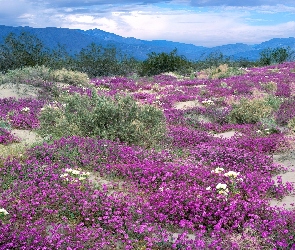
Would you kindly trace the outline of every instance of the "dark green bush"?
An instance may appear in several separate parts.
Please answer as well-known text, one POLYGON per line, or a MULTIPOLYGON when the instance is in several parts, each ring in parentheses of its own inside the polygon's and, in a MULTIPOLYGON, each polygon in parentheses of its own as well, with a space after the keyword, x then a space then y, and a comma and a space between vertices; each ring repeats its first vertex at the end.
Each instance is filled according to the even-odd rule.
POLYGON ((18 37, 15 33, 11 33, 4 39, 4 43, 0 47, 0 71, 5 72, 10 69, 16 69, 24 67, 33 67, 33 66, 46 64, 48 57, 48 51, 43 44, 42 41, 35 36, 31 34, 26 32, 22 32, 18 37))
POLYGON ((142 76, 147 76, 156 75, 167 72, 175 72, 182 73, 180 74, 186 73, 187 70, 191 68, 191 64, 185 57, 177 55, 177 49, 174 49, 173 51, 168 54, 163 52, 158 54, 154 52, 148 54, 148 58, 144 61, 143 61, 139 74, 142 76))
POLYGON ((285 48, 281 48, 280 47, 276 48, 269 48, 262 50, 260 54, 260 58, 258 61, 259 65, 264 66, 270 65, 273 64, 282 63, 289 60, 293 60, 292 59, 294 53, 295 52, 291 51, 290 47, 285 48))

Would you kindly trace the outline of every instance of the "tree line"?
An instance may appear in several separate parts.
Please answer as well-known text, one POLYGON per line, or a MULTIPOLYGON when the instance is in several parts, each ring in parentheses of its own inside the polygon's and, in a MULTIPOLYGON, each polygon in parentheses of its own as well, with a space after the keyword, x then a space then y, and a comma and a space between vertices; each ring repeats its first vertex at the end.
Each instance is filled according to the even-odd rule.
POLYGON ((147 59, 143 61, 139 61, 134 58, 124 54, 115 47, 106 47, 93 43, 84 48, 78 53, 74 55, 70 55, 64 46, 60 45, 56 48, 52 50, 48 49, 38 37, 27 32, 23 32, 18 35, 11 33, 6 36, 3 43, 0 46, 0 72, 4 73, 10 70, 26 67, 41 65, 54 69, 60 69, 64 68, 87 73, 89 77, 109 76, 120 75, 125 76, 135 74, 142 76, 147 76, 156 75, 165 72, 175 72, 184 75, 189 75, 193 72, 212 67, 216 67, 221 64, 226 64, 237 67, 243 67, 264 66, 293 60, 294 51, 289 48, 267 48, 260 53, 260 58, 255 62, 242 58, 238 60, 233 60, 229 57, 225 56, 221 53, 212 53, 202 60, 196 61, 192 61, 178 54, 176 49, 168 53, 157 53, 153 52, 149 54, 147 59))

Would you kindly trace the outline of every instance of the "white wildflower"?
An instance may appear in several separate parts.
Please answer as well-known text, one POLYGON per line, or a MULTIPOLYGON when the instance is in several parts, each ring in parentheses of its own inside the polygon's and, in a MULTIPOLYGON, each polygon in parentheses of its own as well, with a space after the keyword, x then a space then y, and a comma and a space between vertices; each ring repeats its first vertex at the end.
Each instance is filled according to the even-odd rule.
POLYGON ((63 173, 65 174, 60 175, 60 178, 64 178, 68 176, 68 173, 63 173))
POLYGON ((202 101, 202 104, 210 106, 210 105, 214 105, 214 102, 211 100, 210 99, 202 101))
POLYGON ((219 167, 215 168, 217 169, 211 171, 211 173, 216 173, 217 174, 223 171, 224 171, 224 169, 219 167))
POLYGON ((20 110, 23 112, 29 112, 30 110, 30 108, 29 107, 25 107, 20 110))
POLYGON ((90 174, 90 172, 83 172, 79 175, 85 176, 89 176, 90 174))
POLYGON ((80 173, 80 171, 78 170, 72 170, 71 173, 75 175, 79 175, 80 173))
POLYGON ((218 183, 216 187, 216 189, 221 189, 226 190, 227 189, 227 185, 226 184, 218 183))
POLYGON ((8 211, 3 208, 0 208, 0 213, 4 213, 2 214, 7 215, 10 213, 6 212, 8 211))
POLYGON ((219 194, 228 195, 229 190, 227 189, 224 190, 222 189, 218 191, 219 194))
POLYGON ((236 178, 239 174, 239 172, 230 171, 226 173, 225 172, 224 176, 229 177, 231 177, 236 178))

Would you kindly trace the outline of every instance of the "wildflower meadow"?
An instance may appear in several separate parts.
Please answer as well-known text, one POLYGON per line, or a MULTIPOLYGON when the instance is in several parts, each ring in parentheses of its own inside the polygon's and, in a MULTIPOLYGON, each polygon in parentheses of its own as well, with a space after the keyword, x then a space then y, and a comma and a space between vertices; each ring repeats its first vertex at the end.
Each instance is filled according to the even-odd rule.
POLYGON ((289 207, 272 205, 272 201, 279 201, 294 194, 294 183, 282 181, 281 174, 290 170, 274 161, 274 155, 283 155, 294 160, 295 104, 295 62, 286 62, 265 67, 239 68, 237 75, 223 73, 222 77, 189 77, 168 73, 148 77, 130 76, 113 76, 88 79, 80 72, 70 72, 77 81, 67 80, 68 72, 64 69, 60 78, 60 71, 53 72, 54 78, 22 79, 20 83, 35 88, 37 96, 8 97, 0 95, 0 249, 135 249, 139 250, 184 249, 295 249, 295 215, 294 204, 289 207), (43 139, 21 147, 23 140, 14 134, 14 130, 29 131, 43 139))

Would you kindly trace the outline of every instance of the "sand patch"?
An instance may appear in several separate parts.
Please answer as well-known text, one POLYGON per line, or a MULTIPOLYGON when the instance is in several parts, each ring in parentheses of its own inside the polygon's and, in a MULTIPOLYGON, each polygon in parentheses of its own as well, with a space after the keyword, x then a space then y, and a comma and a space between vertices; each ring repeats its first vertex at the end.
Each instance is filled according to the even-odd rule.
POLYGON ((100 176, 98 173, 90 171, 90 172, 88 171, 90 174, 88 178, 89 180, 92 184, 101 188, 105 185, 108 189, 108 194, 111 194, 115 192, 121 192, 128 193, 125 187, 126 185, 126 183, 124 181, 120 180, 109 180, 100 176))
POLYGON ((38 93, 41 89, 42 88, 31 86, 33 85, 22 84, 18 84, 8 83, 6 84, 0 85, 0 98, 8 98, 12 97, 17 99, 24 98, 34 98, 36 99, 38 95, 38 93))
POLYGON ((177 101, 174 105, 174 108, 177 109, 184 110, 195 107, 200 107, 203 105, 201 104, 196 100, 192 101, 178 102, 177 101))
POLYGON ((28 130, 26 130, 12 129, 11 132, 13 135, 21 139, 21 143, 27 144, 31 144, 37 142, 41 142, 42 140, 42 139, 36 132, 28 130))
POLYGON ((240 136, 241 136, 241 133, 240 133, 236 131, 229 131, 222 133, 212 134, 212 136, 220 138, 232 138, 232 137, 237 135, 240 136))

